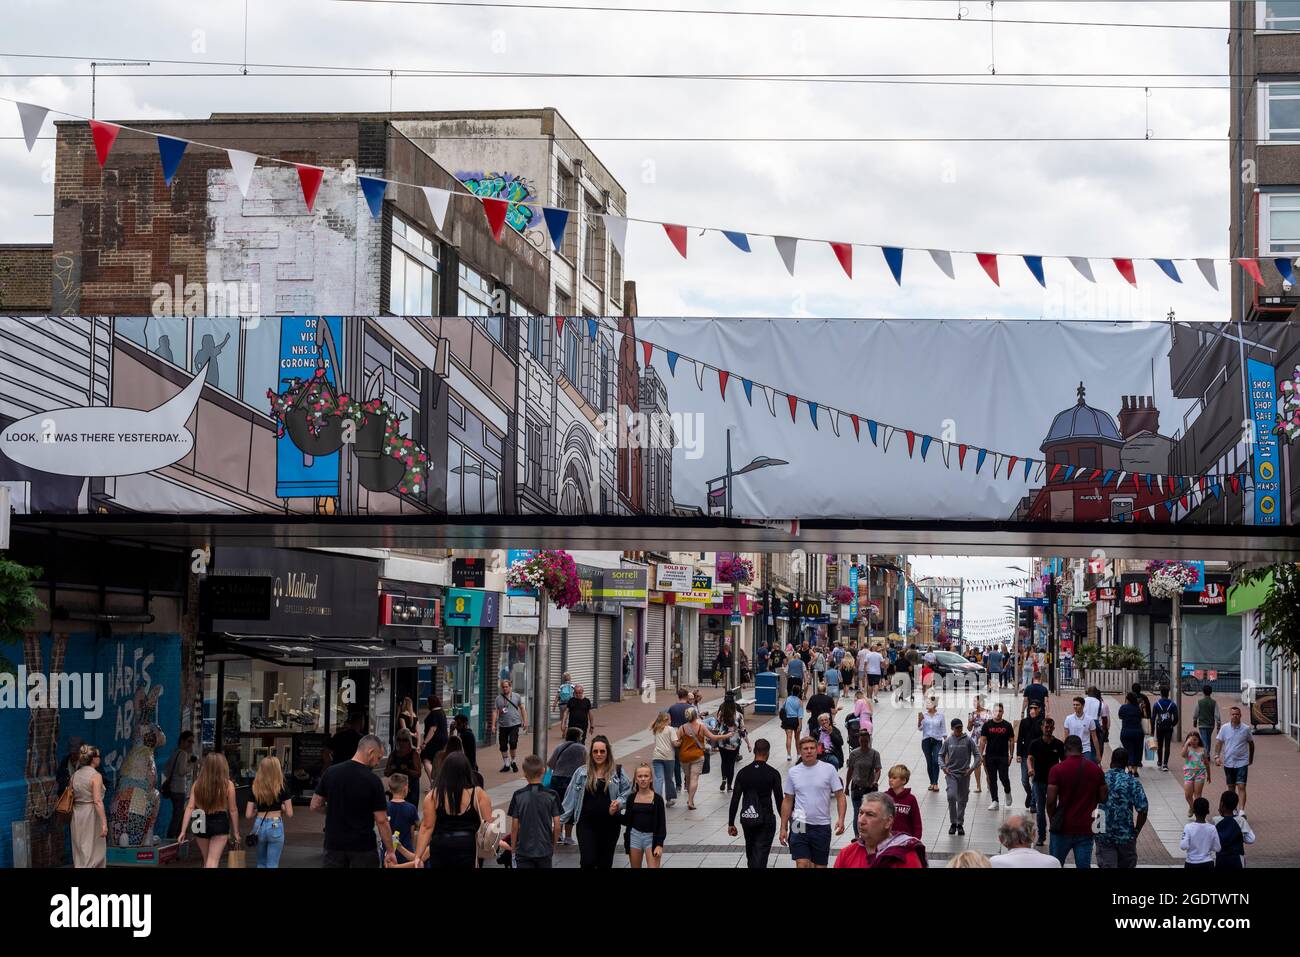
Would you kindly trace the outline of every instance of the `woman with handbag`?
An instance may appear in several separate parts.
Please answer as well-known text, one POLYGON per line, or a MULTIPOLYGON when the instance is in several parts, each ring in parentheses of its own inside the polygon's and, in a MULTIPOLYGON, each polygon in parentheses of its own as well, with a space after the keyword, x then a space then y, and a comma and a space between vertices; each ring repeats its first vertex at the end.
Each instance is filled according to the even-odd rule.
MULTIPOLYGON (((99 750, 93 746, 82 745, 79 751, 79 767, 71 778, 69 786, 72 795, 71 824, 74 868, 101 868, 106 866, 106 846, 108 825, 104 802, 104 790, 103 779, 99 769, 101 758, 99 750)), ((60 805, 66 804, 61 796, 60 805)))
POLYGON ((262 759, 252 786, 252 799, 246 803, 245 818, 254 822, 245 843, 256 851, 256 868, 278 868, 285 841, 285 829, 283 818, 293 817, 292 799, 278 758, 269 756, 262 759))
POLYGON ((719 747, 722 780, 719 791, 729 791, 732 786, 742 741, 748 746, 748 734, 744 724, 743 717, 739 712, 732 696, 728 694, 718 712, 717 730, 721 736, 719 747))
POLYGON ((615 763, 611 745, 606 735, 596 735, 590 743, 586 765, 575 772, 564 799, 562 821, 573 824, 577 832, 580 854, 580 866, 585 869, 611 869, 621 827, 621 815, 633 786, 620 765, 615 763))
POLYGON ((686 722, 678 729, 679 741, 679 758, 683 771, 683 780, 688 799, 687 810, 696 810, 694 799, 710 741, 720 741, 729 736, 710 732, 700 718, 699 712, 694 708, 689 708, 685 713, 686 722))
POLYGON ((475 869, 479 862, 478 836, 484 824, 493 825, 493 808, 486 792, 476 785, 469 762, 464 753, 449 753, 442 761, 436 784, 425 797, 420 830, 414 856, 419 861, 428 849, 428 867, 435 869, 475 869))
POLYGON ((185 843, 192 832, 206 868, 218 868, 228 841, 238 845, 240 840, 235 786, 230 779, 228 762, 221 752, 213 752, 205 756, 185 809, 185 820, 180 837, 181 843, 185 843))

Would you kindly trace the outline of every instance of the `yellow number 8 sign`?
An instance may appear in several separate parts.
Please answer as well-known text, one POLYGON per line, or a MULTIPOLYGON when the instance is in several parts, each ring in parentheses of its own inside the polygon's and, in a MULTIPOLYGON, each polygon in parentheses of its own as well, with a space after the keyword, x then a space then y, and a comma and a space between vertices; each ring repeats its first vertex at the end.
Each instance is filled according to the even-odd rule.
POLYGON ((466 599, 461 596, 455 597, 455 611, 458 613, 463 613, 466 609, 466 599))

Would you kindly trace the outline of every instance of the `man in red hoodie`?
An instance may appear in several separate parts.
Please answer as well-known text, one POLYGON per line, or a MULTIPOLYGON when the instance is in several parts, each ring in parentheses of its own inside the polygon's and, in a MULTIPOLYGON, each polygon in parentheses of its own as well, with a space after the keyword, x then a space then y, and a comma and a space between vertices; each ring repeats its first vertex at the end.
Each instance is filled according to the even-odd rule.
POLYGON ((889 794, 895 805, 895 813, 892 826, 894 833, 908 835, 920 841, 922 837, 922 822, 919 804, 907 786, 910 779, 910 771, 905 765, 899 764, 892 767, 888 772, 889 794))
POLYGON ((858 837, 839 851, 834 868, 905 868, 916 869, 928 867, 925 849, 921 842, 908 835, 892 832, 895 815, 894 800, 886 793, 872 792, 865 795, 858 814, 858 837))

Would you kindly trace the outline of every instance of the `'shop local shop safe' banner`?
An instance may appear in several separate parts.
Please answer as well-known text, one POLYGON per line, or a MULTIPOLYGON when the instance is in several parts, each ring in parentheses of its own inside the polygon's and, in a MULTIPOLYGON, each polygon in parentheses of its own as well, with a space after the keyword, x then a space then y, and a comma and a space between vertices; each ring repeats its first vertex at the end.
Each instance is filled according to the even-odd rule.
POLYGON ((271 317, 259 318, 0 318, 0 475, 19 513, 110 512, 173 514, 370 515, 642 514, 654 518, 975 520, 1175 523, 1187 519, 1268 526, 1286 523, 1287 444, 1300 432, 1296 377, 1300 337, 1288 324, 1162 324, 1109 322, 587 318, 271 317), (628 470, 627 448, 640 449, 640 468, 628 470))

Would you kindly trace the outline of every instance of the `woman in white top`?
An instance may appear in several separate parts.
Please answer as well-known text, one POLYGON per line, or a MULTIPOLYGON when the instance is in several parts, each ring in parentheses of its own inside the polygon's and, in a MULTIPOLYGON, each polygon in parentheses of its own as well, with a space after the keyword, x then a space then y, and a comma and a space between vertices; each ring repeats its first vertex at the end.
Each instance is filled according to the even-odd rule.
MULTIPOLYGON (((974 710, 968 714, 967 732, 975 741, 978 746, 982 725, 991 718, 991 714, 985 707, 981 695, 976 695, 973 705, 974 710)), ((975 765, 973 774, 975 782, 975 792, 981 792, 981 762, 975 765)))
POLYGON ((680 739, 677 730, 670 725, 670 714, 666 711, 660 711, 654 720, 650 728, 654 740, 653 771, 654 790, 664 799, 667 806, 673 806, 676 798, 676 789, 673 770, 676 756, 676 748, 680 739))
POLYGON ((922 746, 930 782, 928 791, 938 791, 939 764, 938 755, 947 731, 945 716, 937 708, 937 698, 931 696, 927 701, 926 711, 918 714, 918 728, 923 734, 922 746))

